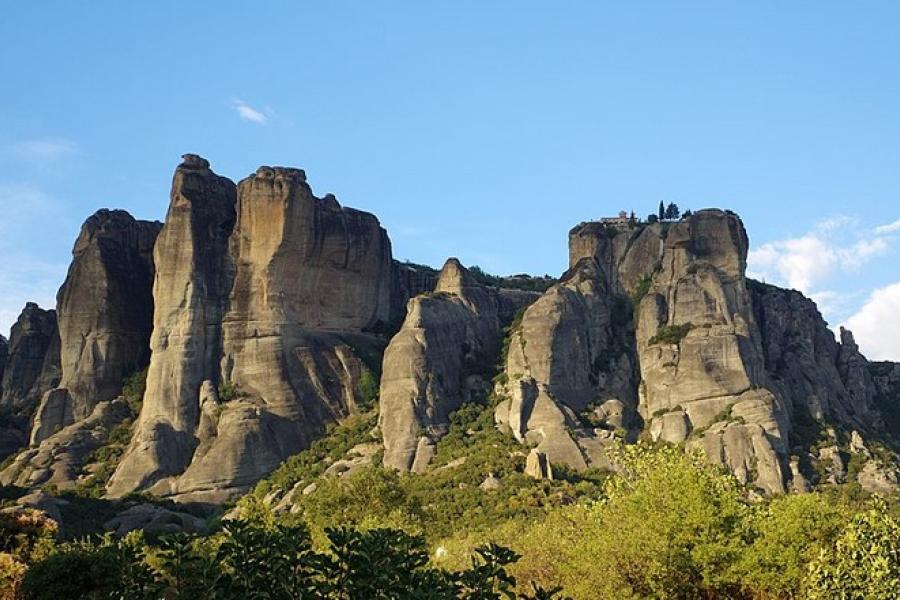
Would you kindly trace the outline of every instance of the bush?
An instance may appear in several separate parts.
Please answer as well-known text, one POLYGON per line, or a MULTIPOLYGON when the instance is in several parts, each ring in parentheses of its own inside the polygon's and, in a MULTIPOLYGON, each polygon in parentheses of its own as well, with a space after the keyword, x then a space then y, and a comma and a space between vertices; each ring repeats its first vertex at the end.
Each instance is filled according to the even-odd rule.
POLYGON ((371 410, 376 406, 379 396, 379 391, 380 384, 377 377, 372 370, 366 368, 360 377, 359 388, 361 403, 359 408, 365 411, 371 410))
POLYGON ((833 546, 821 550, 815 560, 810 564, 806 584, 806 596, 812 600, 839 598, 857 598, 869 600, 893 600, 900 597, 900 522, 888 512, 885 503, 877 498, 869 510, 855 516, 843 530, 833 546))
POLYGON ((684 337, 690 332, 693 327, 692 323, 686 323, 677 325, 665 325, 660 327, 655 335, 647 342, 651 345, 662 344, 679 344, 684 337))
POLYGON ((810 563, 814 561, 821 551, 831 548, 846 521, 845 515, 851 512, 850 507, 819 494, 812 494, 791 495, 773 499, 770 503, 758 507, 749 524, 753 540, 744 555, 739 566, 744 587, 753 591, 754 595, 775 598, 803 598, 802 585, 810 563))

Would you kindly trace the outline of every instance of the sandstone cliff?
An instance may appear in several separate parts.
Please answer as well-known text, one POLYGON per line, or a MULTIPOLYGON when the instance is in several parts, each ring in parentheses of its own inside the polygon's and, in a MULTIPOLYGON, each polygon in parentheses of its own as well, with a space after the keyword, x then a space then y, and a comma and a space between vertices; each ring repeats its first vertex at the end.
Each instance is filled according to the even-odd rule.
POLYGON ((8 340, 4 336, 0 335, 0 382, 2 382, 4 372, 8 358, 9 350, 8 340))
POLYGON ((703 449, 710 460, 726 466, 767 493, 782 493, 792 478, 802 477, 788 455, 808 446, 809 426, 794 427, 795 420, 812 421, 819 429, 829 424, 850 430, 885 431, 877 400, 896 393, 889 382, 893 370, 881 367, 877 381, 849 332, 843 331, 838 344, 813 303, 799 294, 746 280, 745 275, 748 239, 738 216, 728 212, 707 209, 679 222, 620 228, 588 222, 570 231, 570 272, 525 312, 520 326, 511 335, 502 392, 509 396, 497 409, 497 421, 523 442, 533 444, 551 460, 581 469, 591 465, 608 466, 603 450, 614 432, 629 439, 639 434, 703 449), (633 305, 633 320, 621 304, 627 296, 633 305))
POLYGON ((326 425, 347 416, 361 404, 360 381, 366 371, 378 369, 378 360, 368 367, 362 358, 381 355, 382 340, 366 331, 382 330, 397 312, 396 297, 405 284, 393 281, 396 269, 387 235, 373 215, 340 206, 333 196, 314 197, 300 169, 262 167, 237 186, 213 173, 205 160, 188 154, 174 176, 170 211, 155 248, 154 327, 147 392, 134 439, 108 487, 113 496, 146 489, 161 495, 217 501, 244 490, 322 433, 326 425))
POLYGON ((43 310, 33 303, 28 303, 13 326, 8 346, 8 356, 0 385, 0 407, 18 414, 30 414, 38 403, 42 395, 49 389, 56 386, 59 380, 59 341, 56 312, 52 310, 43 310))
POLYGON ((163 477, 180 473, 189 462, 197 443, 195 433, 200 415, 198 396, 203 380, 216 380, 217 361, 221 348, 221 327, 229 285, 225 261, 228 238, 234 225, 236 190, 231 181, 212 172, 207 161, 194 155, 186 155, 173 178, 170 207, 154 248, 155 277, 153 290, 154 310, 151 356, 145 398, 132 443, 110 483, 110 493, 121 494, 143 488, 163 477))
POLYGON ((100 210, 84 223, 74 246, 72 264, 57 298, 61 364, 60 387, 45 393, 35 415, 30 443, 38 444, 59 429, 88 416, 99 402, 111 400, 119 394, 125 377, 147 365, 149 358, 149 343, 153 311, 152 283, 153 271, 152 249, 162 224, 136 220, 124 211, 100 210))
POLYGON ((582 470, 590 464, 601 467, 608 466, 603 449, 613 439, 615 430, 624 432, 637 426, 637 367, 633 340, 629 336, 630 307, 627 300, 615 290, 601 264, 594 257, 584 257, 560 281, 525 311, 520 323, 511 332, 505 366, 505 391, 509 398, 498 405, 495 418, 520 441, 532 444, 553 463, 562 463, 582 470))
POLYGON ((421 472, 426 469, 433 455, 435 444, 447 431, 450 413, 465 402, 484 398, 490 385, 486 378, 498 356, 504 323, 509 322, 518 310, 535 299, 538 294, 509 290, 498 290, 478 285, 457 259, 450 259, 443 267, 433 293, 426 293, 410 300, 405 321, 385 352, 380 397, 380 424, 385 446, 384 465, 395 469, 421 472))

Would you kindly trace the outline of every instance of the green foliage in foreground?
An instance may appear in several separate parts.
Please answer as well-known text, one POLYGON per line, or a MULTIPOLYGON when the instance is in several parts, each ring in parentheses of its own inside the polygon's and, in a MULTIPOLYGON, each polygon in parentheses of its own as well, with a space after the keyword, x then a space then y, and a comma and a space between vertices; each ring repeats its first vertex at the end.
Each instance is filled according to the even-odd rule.
POLYGON ((286 600, 307 599, 357 600, 405 598, 443 600, 447 599, 486 600, 498 599, 545 600, 557 597, 558 590, 535 588, 534 595, 515 593, 516 580, 506 569, 519 558, 514 552, 492 544, 477 549, 467 569, 451 571, 430 566, 424 539, 395 530, 379 529, 363 532, 342 528, 327 531, 329 546, 326 552, 315 552, 306 528, 277 525, 270 527, 233 521, 216 537, 204 540, 183 535, 164 538, 157 546, 148 545, 138 533, 117 540, 110 537, 63 545, 29 568, 17 592, 24 600, 55 600, 66 598, 188 599, 193 600, 234 599, 286 600))
POLYGON ((540 523, 503 523, 490 532, 474 535, 462 531, 441 544, 447 557, 442 563, 452 568, 475 545, 489 539, 510 547, 524 557, 509 569, 519 582, 562 587, 565 593, 579 599, 680 598, 788 599, 799 598, 900 598, 900 532, 891 507, 876 499, 858 515, 860 507, 834 492, 780 497, 767 501, 749 501, 745 489, 733 477, 674 447, 655 448, 642 444, 622 449, 618 459, 625 469, 606 480, 603 500, 552 509, 540 523))
POLYGON ((465 404, 451 415, 450 430, 438 443, 431 470, 425 474, 400 474, 380 466, 382 455, 376 454, 371 464, 341 477, 321 477, 327 464, 342 458, 356 444, 373 441, 370 432, 376 421, 374 414, 354 417, 332 430, 331 435, 313 444, 311 448, 289 459, 268 479, 258 485, 253 495, 240 502, 244 514, 263 515, 267 509, 261 501, 272 489, 290 490, 299 484, 301 488, 314 482, 317 488, 312 494, 293 494, 294 514, 286 519, 299 519, 311 528, 315 540, 319 542, 325 529, 342 526, 398 528, 411 533, 423 533, 432 543, 461 531, 486 530, 506 521, 534 522, 543 518, 549 508, 573 503, 579 498, 598 498, 603 475, 598 473, 568 474, 561 467, 558 474, 567 476, 556 481, 536 480, 523 473, 525 458, 522 446, 511 437, 498 431, 494 424, 492 405, 465 404), (491 472, 501 480, 501 488, 485 492, 478 487, 491 472))

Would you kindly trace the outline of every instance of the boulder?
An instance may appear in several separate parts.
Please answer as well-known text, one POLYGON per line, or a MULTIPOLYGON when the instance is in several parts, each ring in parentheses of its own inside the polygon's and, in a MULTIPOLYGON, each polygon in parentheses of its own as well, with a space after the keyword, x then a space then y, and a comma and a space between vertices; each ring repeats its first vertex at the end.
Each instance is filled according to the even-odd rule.
POLYGON ((552 467, 546 454, 540 452, 536 449, 532 449, 529 453, 526 460, 525 473, 526 474, 536 479, 543 479, 552 480, 553 476, 552 467))
POLYGON ((898 481, 898 473, 896 467, 883 464, 879 461, 875 460, 868 460, 857 477, 857 481, 862 488, 871 493, 875 493, 885 495, 890 495, 896 493, 900 488, 900 481, 898 481))
POLYGON ((502 482, 491 472, 479 486, 480 489, 484 491, 492 491, 500 489, 502 486, 502 482))
POLYGON ((124 510, 104 524, 104 528, 118 536, 123 536, 132 531, 142 531, 148 535, 155 535, 171 533, 203 533, 206 528, 204 520, 188 513, 173 510, 149 503, 142 503, 124 510))

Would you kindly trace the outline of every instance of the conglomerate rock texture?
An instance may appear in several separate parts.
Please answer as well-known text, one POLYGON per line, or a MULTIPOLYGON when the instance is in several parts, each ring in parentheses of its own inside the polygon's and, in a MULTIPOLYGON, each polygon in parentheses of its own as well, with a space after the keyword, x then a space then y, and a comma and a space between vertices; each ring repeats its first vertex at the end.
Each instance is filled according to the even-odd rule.
POLYGON ((154 273, 152 251, 162 223, 136 220, 125 211, 104 209, 91 216, 84 224, 74 246, 73 259, 66 280, 57 296, 57 317, 59 326, 61 375, 59 386, 45 394, 35 416, 30 443, 38 444, 59 429, 88 416, 98 403, 111 400, 120 394, 124 378, 147 365, 149 358, 149 343, 153 314, 152 282, 154 273))
POLYGON ((235 220, 236 189, 231 181, 212 172, 206 159, 187 154, 173 177, 170 208, 154 249, 155 276, 153 289, 154 315, 150 362, 145 397, 133 442, 115 474, 110 487, 113 494, 139 490, 161 478, 182 472, 198 444, 194 432, 200 417, 199 390, 205 380, 217 380, 217 361, 221 348, 221 323, 225 312, 229 283, 226 266, 227 245, 235 220))

